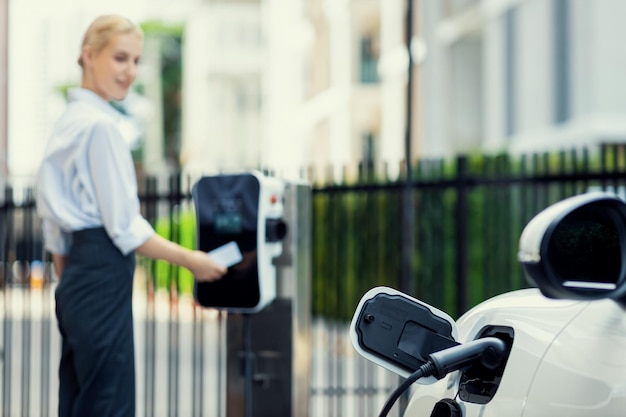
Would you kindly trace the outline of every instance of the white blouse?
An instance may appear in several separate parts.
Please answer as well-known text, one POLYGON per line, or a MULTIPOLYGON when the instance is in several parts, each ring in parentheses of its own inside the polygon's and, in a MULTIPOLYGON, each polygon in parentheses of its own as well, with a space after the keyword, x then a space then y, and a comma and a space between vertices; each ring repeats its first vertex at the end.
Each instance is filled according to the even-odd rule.
POLYGON ((104 227, 110 238, 123 254, 128 254, 142 244, 155 233, 151 225, 142 217, 137 192, 136 174, 130 151, 119 130, 122 115, 107 102, 92 91, 84 89, 70 89, 69 102, 64 112, 54 125, 37 177, 37 209, 43 223, 44 245, 50 252, 63 255, 68 253, 71 242, 71 232, 94 227, 104 227))

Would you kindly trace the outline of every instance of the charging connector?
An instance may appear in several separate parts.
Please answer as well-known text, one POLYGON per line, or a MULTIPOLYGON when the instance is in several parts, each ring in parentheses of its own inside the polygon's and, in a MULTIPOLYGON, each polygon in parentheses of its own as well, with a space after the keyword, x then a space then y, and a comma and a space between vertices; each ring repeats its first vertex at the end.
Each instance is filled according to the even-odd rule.
POLYGON ((484 367, 494 368, 500 365, 506 354, 507 348, 507 343, 496 337, 484 337, 464 344, 451 347, 429 355, 429 360, 411 375, 392 393, 378 417, 386 417, 395 402, 406 389, 417 380, 424 377, 433 376, 438 379, 445 377, 448 373, 462 369, 471 365, 477 361, 481 361, 484 367))
POLYGON ((500 339, 495 337, 486 337, 436 352, 430 355, 430 361, 433 365, 434 369, 432 375, 439 379, 441 379, 449 373, 466 367, 478 360, 486 367, 493 369, 499 365, 507 349, 506 343, 500 339))

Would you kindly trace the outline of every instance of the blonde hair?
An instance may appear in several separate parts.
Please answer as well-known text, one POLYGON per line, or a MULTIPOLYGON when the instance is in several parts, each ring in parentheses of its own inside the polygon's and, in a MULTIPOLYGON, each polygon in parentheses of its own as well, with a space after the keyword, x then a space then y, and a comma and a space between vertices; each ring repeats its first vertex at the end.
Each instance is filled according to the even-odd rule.
POLYGON ((113 37, 122 34, 135 33, 143 40, 143 32, 141 28, 130 20, 122 16, 113 14, 111 15, 104 15, 99 17, 94 20, 85 32, 81 46, 81 52, 77 63, 83 68, 82 51, 86 46, 90 46, 95 53, 102 51, 113 37))

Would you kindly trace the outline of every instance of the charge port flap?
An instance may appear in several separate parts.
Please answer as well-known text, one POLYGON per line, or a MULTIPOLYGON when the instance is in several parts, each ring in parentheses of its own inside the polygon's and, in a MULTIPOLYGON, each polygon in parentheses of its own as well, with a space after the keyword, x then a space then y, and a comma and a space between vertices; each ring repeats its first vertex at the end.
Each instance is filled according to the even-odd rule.
POLYGON ((429 305, 397 291, 386 287, 377 287, 366 294, 362 299, 353 319, 351 330, 353 344, 358 352, 368 359, 404 377, 408 376, 426 362, 430 354, 459 344, 456 340, 456 326, 454 321, 446 314, 429 305))

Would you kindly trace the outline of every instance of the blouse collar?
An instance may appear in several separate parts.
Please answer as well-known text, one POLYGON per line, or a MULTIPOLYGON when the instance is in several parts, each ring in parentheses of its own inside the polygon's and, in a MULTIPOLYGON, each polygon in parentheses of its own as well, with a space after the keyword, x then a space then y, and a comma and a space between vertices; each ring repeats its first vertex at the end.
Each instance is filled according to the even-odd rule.
POLYGON ((84 88, 70 88, 68 91, 68 102, 85 102, 97 108, 116 120, 120 121, 122 114, 105 100, 92 91, 84 88))

